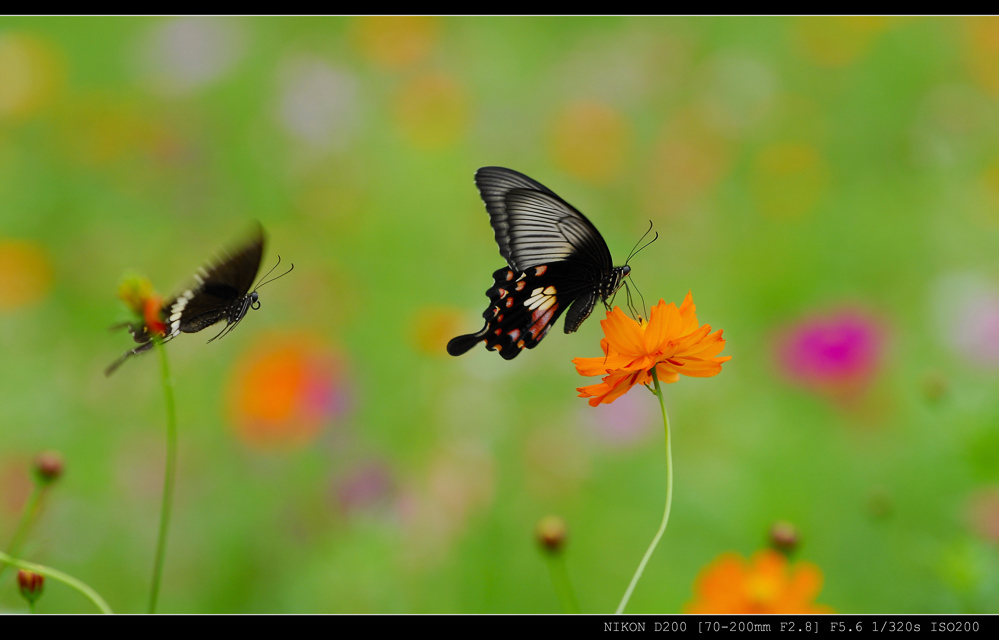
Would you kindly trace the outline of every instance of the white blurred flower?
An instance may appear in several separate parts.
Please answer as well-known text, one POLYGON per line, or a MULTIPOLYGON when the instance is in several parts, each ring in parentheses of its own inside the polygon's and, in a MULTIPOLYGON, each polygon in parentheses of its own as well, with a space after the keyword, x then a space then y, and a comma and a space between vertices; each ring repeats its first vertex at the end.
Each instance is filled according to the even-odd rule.
POLYGON ((358 97, 358 82, 352 74, 332 67, 322 60, 310 58, 297 58, 285 62, 279 70, 279 92, 277 114, 279 124, 288 134, 307 144, 324 149, 341 150, 347 146, 356 130, 359 118, 358 97))
POLYGON ((956 353, 968 360, 989 367, 999 367, 999 286, 979 274, 971 273, 956 273, 939 277, 932 287, 931 300, 937 330, 942 341, 956 353))
POLYGON ((698 81, 701 85, 701 100, 704 106, 705 119, 713 129, 723 134, 733 136, 744 134, 750 129, 761 124, 772 110, 779 80, 770 68, 758 60, 733 54, 717 56, 700 68, 698 81))
POLYGON ((244 50, 244 33, 230 20, 217 18, 185 17, 162 22, 148 32, 148 36, 142 47, 141 62, 145 73, 158 91, 167 94, 186 94, 210 84, 223 76, 233 68, 244 50))

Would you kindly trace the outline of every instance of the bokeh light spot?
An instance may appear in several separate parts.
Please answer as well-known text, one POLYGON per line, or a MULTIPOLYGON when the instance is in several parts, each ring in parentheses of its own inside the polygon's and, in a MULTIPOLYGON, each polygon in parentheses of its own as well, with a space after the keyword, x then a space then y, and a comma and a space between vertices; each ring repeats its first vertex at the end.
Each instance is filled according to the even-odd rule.
POLYGON ((40 39, 27 35, 7 33, 0 36, 0 117, 18 118, 30 115, 54 100, 64 81, 64 64, 57 51, 40 39))
POLYGON ((246 443, 261 448, 286 448, 304 445, 314 440, 322 430, 349 410, 351 400, 343 364, 320 342, 307 337, 274 336, 264 339, 235 364, 227 395, 229 416, 238 436, 246 443))
POLYGON ((973 78, 994 97, 999 98, 999 17, 991 16, 968 17, 965 22, 967 38, 963 39, 968 48, 968 62, 973 78))
POLYGON ((356 41, 361 52, 376 64, 391 69, 401 69, 414 65, 427 57, 432 50, 438 38, 439 25, 436 18, 428 16, 373 16, 358 18, 355 24, 356 41))
POLYGON ((800 17, 794 21, 794 35, 805 55, 814 62, 824 67, 842 67, 852 64, 868 52, 877 35, 889 25, 889 21, 884 17, 872 16, 830 16, 826 17, 800 17))
POLYGON ((818 150, 812 145, 794 142, 782 142, 767 146, 757 155, 753 163, 751 188, 757 205, 766 216, 777 219, 794 219, 802 216, 814 208, 824 193, 829 181, 829 170, 826 162, 818 150))
POLYGON ((229 20, 207 17, 183 17, 163 22, 151 30, 147 37, 143 59, 146 73, 157 89, 166 94, 184 94, 208 85, 222 77, 232 69, 240 57, 243 49, 243 34, 229 20))
POLYGON ((463 310, 451 307, 424 307, 415 312, 411 325, 411 336, 413 344, 419 353, 434 356, 447 356, 446 345, 449 340, 462 332, 463 310))
POLYGON ((777 353, 782 372, 789 382, 838 399, 849 399, 855 397, 866 388, 881 368, 884 352, 885 332, 880 322, 867 312, 857 309, 842 309, 823 314, 807 317, 784 329, 777 343, 777 353))
POLYGON ((342 150, 357 131, 358 112, 357 99, 357 80, 352 74, 331 67, 322 60, 314 59, 296 59, 285 63, 280 71, 279 82, 281 86, 279 93, 278 120, 282 128, 293 137, 312 146, 342 150))
POLYGON ((469 119, 468 99, 465 91, 451 76, 441 73, 432 73, 417 77, 404 85, 397 96, 395 103, 396 120, 406 138, 417 147, 424 149, 440 149, 456 143, 467 131, 469 119))
POLYGON ((701 114, 692 109, 681 112, 667 124, 656 145, 647 180, 646 207, 652 215, 664 211, 676 211, 681 210, 716 184, 726 175, 731 165, 732 153, 731 143, 707 126, 701 114))
POLYGON ((51 287, 53 276, 52 268, 44 250, 37 244, 29 241, 0 239, 0 312, 13 309, 36 302, 45 297, 51 287))
POLYGON ((566 106, 557 114, 550 136, 550 149, 553 159, 559 167, 578 178, 597 183, 606 183, 620 174, 624 168, 630 136, 630 128, 624 116, 618 111, 603 103, 588 101, 581 101, 566 106))

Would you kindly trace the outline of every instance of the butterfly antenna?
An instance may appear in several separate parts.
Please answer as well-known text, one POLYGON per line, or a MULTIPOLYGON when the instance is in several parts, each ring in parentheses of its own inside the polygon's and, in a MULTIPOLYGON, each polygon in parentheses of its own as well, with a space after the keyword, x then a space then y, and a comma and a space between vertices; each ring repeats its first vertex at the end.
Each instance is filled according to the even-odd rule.
POLYGON ((658 232, 656 232, 656 236, 647 244, 643 246, 639 249, 638 247, 651 231, 652 231, 653 225, 652 221, 650 219, 650 226, 633 248, 631 253, 629 253, 628 257, 625 262, 627 265, 633 257, 639 252, 654 242, 658 237, 658 232))
POLYGON ((278 255, 278 262, 265 274, 254 288, 253 291, 257 290, 263 286, 288 274, 294 269, 294 264, 292 263, 290 268, 285 272, 269 280, 265 280, 280 264, 282 258, 278 255))

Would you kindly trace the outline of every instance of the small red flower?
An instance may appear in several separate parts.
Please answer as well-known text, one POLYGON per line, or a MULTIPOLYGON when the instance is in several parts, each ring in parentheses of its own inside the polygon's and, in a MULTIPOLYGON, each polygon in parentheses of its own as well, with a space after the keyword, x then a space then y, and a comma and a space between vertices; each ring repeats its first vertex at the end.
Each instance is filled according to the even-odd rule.
POLYGON ((22 570, 18 571, 17 578, 18 586, 22 597, 30 603, 34 603, 42 594, 44 586, 44 576, 40 574, 27 570, 22 570))

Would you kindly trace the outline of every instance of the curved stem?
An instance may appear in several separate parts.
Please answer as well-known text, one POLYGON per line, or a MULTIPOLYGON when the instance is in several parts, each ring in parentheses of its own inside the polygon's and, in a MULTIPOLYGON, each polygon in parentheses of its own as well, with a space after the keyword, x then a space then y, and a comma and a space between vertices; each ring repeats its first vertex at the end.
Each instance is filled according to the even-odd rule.
MULTIPOLYGON (((7 553, 14 558, 20 555, 21 546, 36 512, 45 488, 42 484, 36 481, 33 490, 23 508, 20 521, 11 540, 7 548, 7 553)), ((8 565, 4 564, 0 569, 0 580, 6 573, 8 565)))
POLYGON ((660 384, 655 367, 652 367, 651 372, 655 386, 655 393, 659 398, 664 420, 666 456, 667 460, 667 492, 664 516, 659 528, 637 569, 615 613, 621 615, 627 605, 633 591, 644 571, 645 567, 666 529, 670 513, 672 497, 673 477, 672 467, 671 444, 669 429, 669 421, 660 384))
POLYGON ((165 557, 167 535, 172 507, 176 471, 177 437, 176 417, 173 390, 173 384, 164 347, 161 341, 157 338, 155 344, 160 359, 162 384, 166 406, 167 422, 166 464, 160 522, 148 612, 155 613, 165 557))
POLYGON ((90 587, 81 581, 60 571, 41 565, 16 559, 0 551, 0 560, 10 565, 38 573, 63 583, 77 590, 85 596, 104 614, 113 614, 112 610, 100 595, 90 587))

